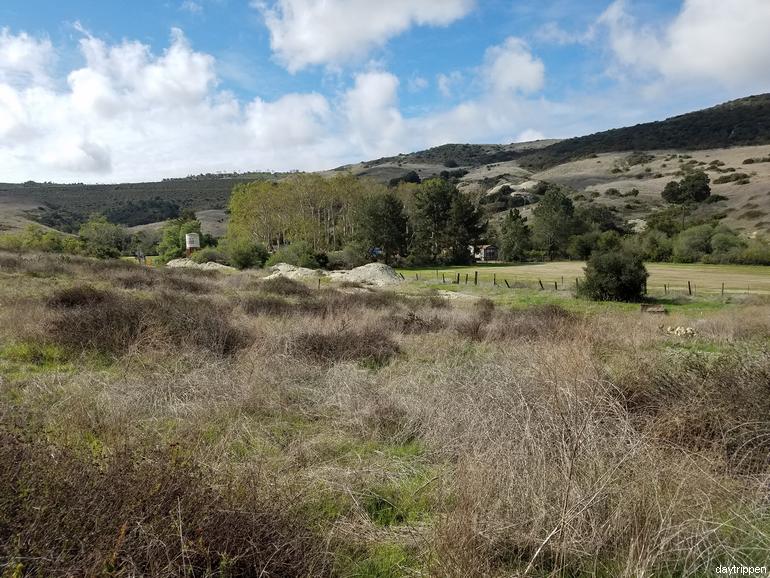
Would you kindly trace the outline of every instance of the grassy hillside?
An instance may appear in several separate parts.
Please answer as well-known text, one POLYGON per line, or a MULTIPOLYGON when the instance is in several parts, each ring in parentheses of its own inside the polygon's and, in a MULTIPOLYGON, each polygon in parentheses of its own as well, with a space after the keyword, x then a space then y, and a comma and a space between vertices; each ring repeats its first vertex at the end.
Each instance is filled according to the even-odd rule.
POLYGON ((136 226, 156 222, 164 205, 171 204, 177 205, 179 209, 191 209, 195 211, 225 209, 232 189, 237 184, 267 178, 282 178, 286 174, 258 173, 206 175, 144 183, 83 185, 27 182, 23 184, 0 184, 0 205, 6 208, 0 220, 0 230, 14 228, 33 221, 67 232, 74 230, 93 213, 107 213, 112 221, 129 226, 136 226))

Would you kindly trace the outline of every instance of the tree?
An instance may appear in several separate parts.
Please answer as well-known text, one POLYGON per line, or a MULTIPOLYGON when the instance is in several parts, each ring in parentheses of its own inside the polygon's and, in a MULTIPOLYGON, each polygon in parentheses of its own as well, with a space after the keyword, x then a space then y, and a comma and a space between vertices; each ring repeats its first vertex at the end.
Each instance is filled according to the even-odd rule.
POLYGON ((687 229, 681 232, 675 239, 673 245, 673 257, 674 261, 688 263, 700 261, 703 257, 711 252, 711 239, 714 229, 712 225, 704 224, 687 229))
POLYGON ((650 229, 642 234, 640 238, 635 238, 634 241, 640 249, 645 259, 649 261, 658 262, 665 262, 671 260, 672 250, 672 241, 664 232, 656 229, 650 229))
POLYGON ((526 222, 526 218, 522 217, 518 209, 511 209, 507 214, 501 226, 500 239, 500 256, 503 261, 524 261, 527 251, 531 250, 531 234, 526 222))
POLYGON ((680 204, 686 201, 683 195, 680 185, 678 181, 671 181, 666 184, 661 194, 662 198, 667 202, 673 204, 680 204))
POLYGON ((585 278, 580 287, 580 294, 593 300, 606 301, 636 301, 642 298, 646 282, 649 275, 640 255, 626 251, 601 252, 597 251, 592 254, 585 269, 585 278))
POLYGON ((467 263, 470 259, 469 245, 477 242, 484 229, 480 214, 471 201, 460 193, 454 184, 443 179, 428 179, 421 184, 415 195, 414 220, 413 224, 414 230, 412 252, 416 261, 431 263, 467 263))
POLYGON ((710 185, 709 187, 710 180, 708 175, 703 170, 698 170, 686 175, 680 183, 680 187, 682 194, 688 201, 697 202, 702 202, 708 198, 711 194, 710 185))
POLYGON ((448 241, 451 264, 466 264, 472 262, 472 256, 469 250, 469 246, 476 245, 484 231, 485 227, 482 223, 480 214, 468 198, 456 191, 452 202, 450 212, 450 217, 446 234, 448 241))
POLYGON ((407 229, 408 219, 405 213, 404 205, 395 194, 388 192, 383 194, 376 194, 365 199, 359 216, 358 235, 361 241, 368 245, 369 249, 377 247, 383 251, 383 256, 386 263, 392 263, 395 256, 405 254, 407 242, 407 229))
POLYGON ((674 204, 697 203, 705 201, 711 194, 709 176, 703 171, 700 170, 689 173, 680 181, 671 181, 667 183, 661 195, 666 202, 674 204))
POLYGON ((431 263, 437 262, 446 245, 446 232, 449 221, 453 198, 457 193, 456 187, 446 180, 440 179, 428 179, 421 184, 415 193, 413 251, 418 260, 431 263))
MULTIPOLYGON (((162 231, 162 236, 158 246, 159 257, 162 262, 166 262, 184 256, 186 247, 186 243, 185 238, 187 234, 194 233, 201 234, 201 223, 196 219, 194 214, 185 213, 179 218, 169 221, 162 231)), ((201 236, 201 246, 205 246, 205 238, 201 236)))
POLYGON ((85 244, 86 251, 89 255, 100 258, 118 258, 130 245, 131 237, 124 227, 111 223, 104 216, 94 216, 80 227, 79 236, 85 244))
POLYGON ((546 252, 549 258, 553 259, 557 256, 565 254, 569 240, 575 229, 574 206, 571 200, 557 187, 549 186, 542 198, 533 211, 532 229, 533 235, 533 241, 536 247, 546 252))

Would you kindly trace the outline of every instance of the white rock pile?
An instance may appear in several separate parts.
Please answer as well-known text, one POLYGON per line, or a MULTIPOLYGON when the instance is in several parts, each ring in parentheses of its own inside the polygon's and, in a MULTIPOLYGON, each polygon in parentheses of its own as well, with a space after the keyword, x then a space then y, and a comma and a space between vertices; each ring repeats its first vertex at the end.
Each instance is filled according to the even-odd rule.
POLYGON ((173 268, 188 268, 202 270, 227 271, 236 271, 235 268, 215 262, 198 263, 188 258, 182 258, 169 261, 166 265, 166 267, 173 268))
POLYGON ((383 287, 395 285, 402 283, 404 279, 392 268, 382 263, 372 263, 349 270, 345 270, 326 272, 280 263, 270 268, 271 274, 265 278, 270 279, 282 277, 298 280, 323 277, 339 282, 348 281, 376 287, 383 287))
POLYGON ((295 280, 301 280, 321 277, 325 275, 322 271, 301 267, 299 267, 284 263, 280 263, 268 268, 272 273, 265 278, 268 279, 273 279, 283 277, 295 280))
POLYGON ((675 327, 669 326, 665 329, 667 333, 678 337, 694 337, 697 335, 695 329, 691 327, 677 326, 675 327))

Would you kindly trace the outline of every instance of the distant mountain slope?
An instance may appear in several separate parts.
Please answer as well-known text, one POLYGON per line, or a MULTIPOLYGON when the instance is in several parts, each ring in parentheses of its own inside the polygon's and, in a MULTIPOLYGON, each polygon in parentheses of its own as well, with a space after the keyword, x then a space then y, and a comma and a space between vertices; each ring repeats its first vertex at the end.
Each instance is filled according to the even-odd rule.
POLYGON ((558 138, 523 143, 503 144, 447 144, 416 152, 392 157, 386 157, 364 163, 365 165, 374 166, 401 163, 412 163, 432 165, 440 165, 448 167, 459 166, 477 166, 499 162, 509 161, 520 157, 528 151, 537 150, 559 142, 558 138))
POLYGON ((534 169, 545 168, 592 154, 611 152, 655 150, 699 150, 770 144, 770 93, 739 99, 706 109, 681 115, 664 120, 601 132, 590 135, 564 140, 540 150, 526 152, 520 156, 522 166, 534 169))
POLYGON ((456 162, 459 166, 472 167, 515 160, 520 166, 533 170, 539 170, 598 153, 653 150, 699 150, 770 144, 770 93, 742 98, 709 108, 659 121, 605 131, 564 140, 548 140, 506 145, 474 144, 448 144, 422 151, 374 160, 363 163, 366 168, 396 164, 452 165, 456 162))

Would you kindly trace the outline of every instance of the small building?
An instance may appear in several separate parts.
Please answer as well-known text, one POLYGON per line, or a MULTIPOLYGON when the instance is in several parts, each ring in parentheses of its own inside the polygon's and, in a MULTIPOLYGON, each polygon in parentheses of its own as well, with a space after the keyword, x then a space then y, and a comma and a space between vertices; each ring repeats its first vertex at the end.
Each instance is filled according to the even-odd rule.
POLYGON ((481 262, 498 261, 498 248, 494 245, 483 245, 478 247, 469 246, 469 250, 476 261, 481 262))

